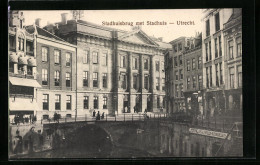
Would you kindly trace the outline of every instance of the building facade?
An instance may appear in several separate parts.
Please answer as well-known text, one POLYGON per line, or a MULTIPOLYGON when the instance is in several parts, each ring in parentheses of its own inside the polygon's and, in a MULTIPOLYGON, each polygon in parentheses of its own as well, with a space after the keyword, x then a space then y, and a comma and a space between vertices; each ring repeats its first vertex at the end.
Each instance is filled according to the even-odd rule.
MULTIPOLYGON (((242 43, 241 36, 242 38, 241 21, 241 9, 207 9, 203 11, 204 15, 203 20, 202 45, 203 59, 203 86, 205 89, 204 97, 205 101, 204 108, 205 109, 204 113, 207 118, 226 117, 229 112, 229 109, 242 109, 242 91, 241 87, 242 83, 242 43)), ((231 115, 227 121, 234 119, 231 115)))
POLYGON ((185 99, 185 103, 187 112, 189 112, 197 116, 198 115, 203 114, 203 101, 202 97, 203 89, 203 79, 202 66, 203 68, 202 62, 201 37, 201 33, 199 34, 193 38, 189 38, 190 46, 186 48, 185 52, 183 53, 184 67, 184 87, 183 91, 185 99))
MULTIPOLYGON (((36 36, 27 32, 24 26, 24 19, 23 12, 17 11, 10 11, 9 26, 8 32, 9 46, 8 52, 9 54, 9 110, 10 122, 14 122, 15 116, 21 119, 25 117, 32 117, 39 108, 36 101, 36 88, 41 86, 36 80, 37 76, 37 64, 36 57, 37 59, 36 50, 36 36)), ((24 120, 19 120, 22 122, 24 120)))
POLYGON ((170 42, 170 43, 172 46, 172 58, 168 60, 172 60, 172 62, 170 64, 170 68, 172 68, 172 72, 173 76, 170 76, 170 80, 169 81, 172 87, 171 89, 172 89, 171 93, 174 95, 170 97, 173 99, 171 100, 172 104, 170 110, 172 112, 185 111, 185 102, 183 93, 184 77, 184 68, 183 53, 185 50, 186 45, 187 47, 187 38, 185 37, 180 37, 170 42))
POLYGON ((148 36, 140 29, 136 29, 130 32, 118 30, 101 26, 88 22, 80 20, 67 20, 66 14, 62 14, 62 21, 58 23, 53 28, 45 27, 50 31, 54 31, 58 36, 71 43, 77 46, 77 111, 78 115, 91 114, 94 110, 107 114, 115 114, 141 112, 147 111, 156 112, 163 110, 163 102, 165 94, 164 90, 165 86, 164 61, 164 52, 170 45, 159 40, 148 36))
POLYGON ((39 109, 36 113, 37 119, 45 119, 52 118, 55 113, 59 114, 63 117, 74 117, 76 114, 76 46, 71 44, 56 36, 53 33, 41 28, 40 19, 36 19, 36 21, 34 25, 26 27, 28 31, 35 34, 37 39, 36 48, 36 52, 37 56, 36 60, 38 65, 37 70, 37 80, 40 85, 41 83, 41 88, 37 88, 37 101, 39 109))

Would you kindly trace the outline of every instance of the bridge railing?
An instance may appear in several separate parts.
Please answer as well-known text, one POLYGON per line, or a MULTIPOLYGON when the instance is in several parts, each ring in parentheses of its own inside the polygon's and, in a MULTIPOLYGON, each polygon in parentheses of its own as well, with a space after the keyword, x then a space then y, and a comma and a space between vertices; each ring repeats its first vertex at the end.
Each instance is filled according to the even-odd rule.
POLYGON ((113 116, 109 115, 105 115, 104 117, 100 117, 98 120, 96 116, 83 115, 79 115, 76 117, 65 117, 54 120, 54 118, 45 119, 41 119, 41 124, 56 123, 61 123, 76 122, 80 122, 84 121, 89 122, 94 122, 99 121, 103 122, 120 121, 124 122, 129 121, 136 121, 155 120, 160 120, 168 118, 168 115, 166 114, 150 114, 152 113, 146 114, 140 114, 142 113, 136 114, 130 114, 124 113, 126 114, 121 114, 113 116))

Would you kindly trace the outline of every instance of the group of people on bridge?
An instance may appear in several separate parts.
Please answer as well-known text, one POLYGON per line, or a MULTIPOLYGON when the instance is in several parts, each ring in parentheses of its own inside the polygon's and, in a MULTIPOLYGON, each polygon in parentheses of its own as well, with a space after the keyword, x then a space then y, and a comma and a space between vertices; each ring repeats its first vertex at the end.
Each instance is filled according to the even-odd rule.
POLYGON ((92 118, 96 117, 96 120, 104 119, 105 112, 104 111, 100 117, 100 113, 99 110, 96 116, 96 113, 94 109, 92 116, 94 117, 92 118))

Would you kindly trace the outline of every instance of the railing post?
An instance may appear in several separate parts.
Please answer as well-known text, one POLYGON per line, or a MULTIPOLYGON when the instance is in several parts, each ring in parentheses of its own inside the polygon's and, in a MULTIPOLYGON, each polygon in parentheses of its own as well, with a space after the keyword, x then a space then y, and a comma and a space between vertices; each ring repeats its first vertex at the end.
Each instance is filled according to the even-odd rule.
POLYGON ((150 115, 150 121, 151 119, 151 113, 150 115))
POLYGON ((154 115, 154 120, 155 118, 155 113, 154 115))
POLYGON ((124 123, 125 121, 125 112, 124 114, 124 123))
POLYGON ((107 121, 107 113, 106 115, 106 123, 107 121))

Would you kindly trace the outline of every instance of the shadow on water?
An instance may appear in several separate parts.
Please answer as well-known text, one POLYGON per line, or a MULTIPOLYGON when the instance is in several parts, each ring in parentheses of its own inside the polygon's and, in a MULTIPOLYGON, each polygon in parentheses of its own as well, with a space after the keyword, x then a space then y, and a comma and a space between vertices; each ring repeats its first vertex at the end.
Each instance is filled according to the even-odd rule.
POLYGON ((123 146, 117 146, 112 144, 110 137, 104 130, 97 126, 93 125, 88 125, 90 126, 85 126, 77 129, 71 133, 65 134, 64 139, 61 135, 56 135, 53 146, 53 150, 46 151, 28 154, 28 155, 21 156, 18 158, 134 158, 152 156, 145 151, 143 151, 123 146))

